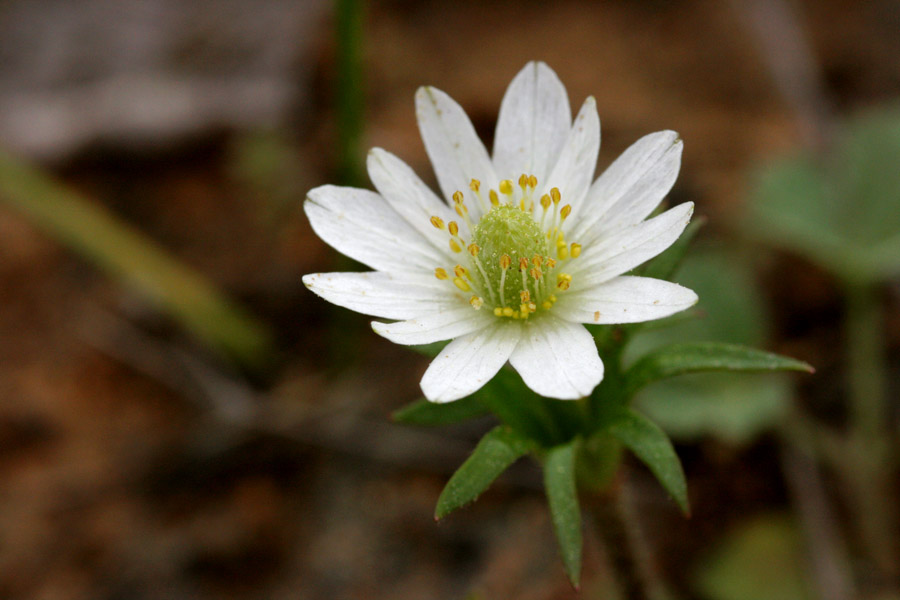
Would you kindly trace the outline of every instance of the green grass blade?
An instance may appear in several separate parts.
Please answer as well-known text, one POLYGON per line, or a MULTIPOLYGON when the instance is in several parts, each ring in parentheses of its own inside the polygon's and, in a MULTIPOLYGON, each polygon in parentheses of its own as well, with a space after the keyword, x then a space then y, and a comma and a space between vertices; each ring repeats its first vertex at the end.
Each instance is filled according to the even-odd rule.
POLYGON ((233 302, 201 275, 185 266, 149 238, 38 169, 0 151, 0 202, 15 209, 48 234, 138 291, 172 316, 204 343, 246 366, 261 367, 272 355, 272 338, 269 329, 233 302))

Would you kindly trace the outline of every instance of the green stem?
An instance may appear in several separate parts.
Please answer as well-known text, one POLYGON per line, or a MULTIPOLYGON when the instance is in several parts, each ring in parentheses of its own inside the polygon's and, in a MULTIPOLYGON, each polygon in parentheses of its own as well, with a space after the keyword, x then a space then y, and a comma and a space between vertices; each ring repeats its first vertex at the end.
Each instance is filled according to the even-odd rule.
POLYGON ((895 544, 896 534, 896 504, 891 493, 894 469, 888 423, 887 372, 883 343, 883 320, 877 287, 869 284, 848 283, 845 287, 847 306, 846 321, 851 435, 848 460, 844 467, 845 476, 853 488, 861 536, 871 560, 887 575, 895 574, 899 563, 895 544))
POLYGON ((336 97, 338 140, 338 179, 342 184, 356 186, 364 184, 363 155, 361 146, 364 123, 364 106, 362 52, 361 53, 364 16, 363 0, 337 0, 335 5, 337 48, 337 76, 336 97))

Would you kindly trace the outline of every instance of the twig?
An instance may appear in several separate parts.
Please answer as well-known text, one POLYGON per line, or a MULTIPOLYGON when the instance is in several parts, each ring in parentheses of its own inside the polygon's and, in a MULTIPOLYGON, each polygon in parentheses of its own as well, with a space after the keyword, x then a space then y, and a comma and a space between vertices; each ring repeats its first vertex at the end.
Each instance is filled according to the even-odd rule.
POLYGON ((793 501, 802 522, 813 574, 822 600, 851 600, 857 597, 850 571, 848 554, 816 465, 791 437, 790 433, 784 433, 781 451, 782 468, 793 501))
POLYGON ((611 562, 619 581, 624 597, 630 600, 671 600, 673 596, 660 573, 659 567, 641 524, 641 518, 636 509, 633 489, 628 476, 627 467, 623 466, 620 471, 620 479, 614 487, 612 498, 601 498, 595 504, 597 511, 598 529, 608 548, 611 562))
POLYGON ((833 112, 824 90, 821 72, 807 39, 791 7, 783 0, 755 0, 751 2, 731 0, 734 9, 744 20, 750 30, 754 33, 764 60, 780 93, 798 120, 805 145, 818 150, 827 147, 833 132, 833 112))

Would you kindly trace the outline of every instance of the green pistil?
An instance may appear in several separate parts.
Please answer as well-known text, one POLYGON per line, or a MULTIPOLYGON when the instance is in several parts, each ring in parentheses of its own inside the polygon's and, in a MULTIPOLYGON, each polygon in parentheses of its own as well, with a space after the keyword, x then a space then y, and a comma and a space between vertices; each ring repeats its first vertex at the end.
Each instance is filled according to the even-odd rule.
POLYGON ((486 276, 485 285, 496 291, 499 302, 501 283, 503 279, 504 306, 518 307, 520 300, 520 290, 529 289, 533 298, 539 284, 528 274, 533 265, 531 261, 535 255, 546 256, 547 240, 540 226, 530 214, 510 205, 493 207, 478 223, 473 229, 473 240, 480 248, 478 258, 482 265, 486 276), (523 288, 519 264, 522 257, 530 262, 525 272, 528 288, 523 288), (508 255, 512 261, 504 279, 500 261, 502 255, 508 255))

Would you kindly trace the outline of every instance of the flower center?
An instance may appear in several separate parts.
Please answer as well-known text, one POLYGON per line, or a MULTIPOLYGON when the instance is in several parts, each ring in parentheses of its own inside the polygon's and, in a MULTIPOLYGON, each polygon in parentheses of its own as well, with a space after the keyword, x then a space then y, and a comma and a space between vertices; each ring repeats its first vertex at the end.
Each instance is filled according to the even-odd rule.
MULTIPOLYGON (((510 180, 500 181, 499 192, 489 189, 488 204, 480 193, 480 183, 474 179, 469 187, 485 213, 477 223, 471 223, 464 195, 458 191, 453 195, 454 209, 467 223, 472 234, 471 244, 460 237, 458 224, 453 220, 445 227, 450 235, 449 246, 454 253, 460 254, 460 263, 449 271, 440 267, 435 270, 436 278, 450 281, 462 292, 473 292, 468 302, 477 310, 487 304, 496 317, 524 319, 541 310, 550 310, 557 299, 557 294, 569 289, 573 277, 563 271, 563 265, 580 255, 581 247, 578 243, 567 244, 562 226, 571 212, 571 205, 559 207, 561 199, 559 189, 553 188, 536 203, 533 196, 537 183, 535 176, 522 175, 519 179, 519 194, 510 180)), ((431 222, 438 229, 444 229, 444 222, 438 217, 432 217, 431 222)))

